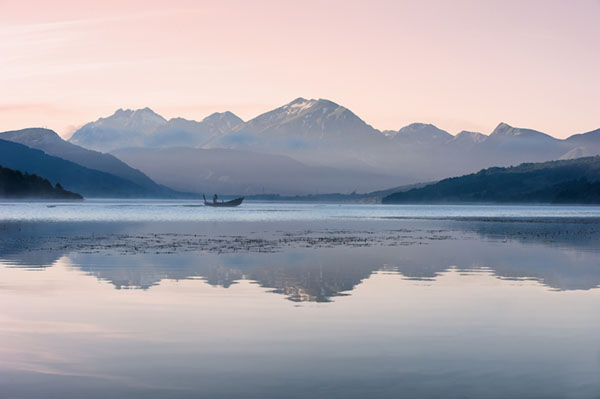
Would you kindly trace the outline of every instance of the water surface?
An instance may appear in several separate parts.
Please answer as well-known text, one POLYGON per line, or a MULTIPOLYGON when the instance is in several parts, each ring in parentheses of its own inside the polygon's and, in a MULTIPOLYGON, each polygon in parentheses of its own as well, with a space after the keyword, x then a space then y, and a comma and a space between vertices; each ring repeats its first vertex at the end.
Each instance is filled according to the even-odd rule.
POLYGON ((394 206, 249 203, 232 211, 206 208, 184 201, 87 201, 77 204, 45 203, 0 203, 0 397, 15 398, 153 398, 241 397, 260 398, 380 398, 449 397, 598 398, 600 391, 600 228, 598 207, 449 206, 394 206))

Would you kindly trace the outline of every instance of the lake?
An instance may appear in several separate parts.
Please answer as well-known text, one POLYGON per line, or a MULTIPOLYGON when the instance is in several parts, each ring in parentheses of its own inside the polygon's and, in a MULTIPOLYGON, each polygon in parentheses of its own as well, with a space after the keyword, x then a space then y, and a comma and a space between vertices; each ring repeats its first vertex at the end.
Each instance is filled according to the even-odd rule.
POLYGON ((434 206, 280 203, 246 203, 234 209, 207 208, 191 201, 90 200, 79 203, 0 202, 0 398, 377 398, 600 398, 600 206, 434 206))

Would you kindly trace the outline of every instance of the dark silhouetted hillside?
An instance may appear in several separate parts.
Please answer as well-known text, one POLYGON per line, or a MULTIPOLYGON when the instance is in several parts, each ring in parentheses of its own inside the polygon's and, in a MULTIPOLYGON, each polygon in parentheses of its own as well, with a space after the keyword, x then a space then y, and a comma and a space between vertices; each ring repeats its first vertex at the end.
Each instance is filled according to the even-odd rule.
POLYGON ((132 182, 110 174, 87 168, 69 161, 49 155, 39 150, 32 149, 24 145, 0 139, 0 161, 3 166, 31 174, 35 174, 47 179, 53 184, 60 183, 65 189, 77 192, 87 197, 116 197, 120 198, 133 197, 146 197, 152 194, 146 189, 132 182))
POLYGON ((501 168, 495 167, 482 170, 477 173, 442 180, 434 184, 404 192, 395 193, 383 198, 382 203, 428 203, 487 202, 508 202, 517 203, 521 202, 556 203, 600 203, 600 156, 554 161, 539 163, 527 163, 514 167, 501 168))
POLYGON ((63 140, 57 133, 49 129, 37 128, 29 128, 20 130, 0 133, 0 140, 4 140, 22 144, 33 149, 41 150, 48 155, 60 158, 78 164, 87 168, 110 174, 132 182, 156 196, 175 197, 181 194, 157 184, 142 172, 129 166, 112 155, 86 149, 63 140))
POLYGON ((54 186, 46 179, 40 177, 34 174, 23 173, 17 170, 14 170, 0 166, 0 198, 21 199, 27 198, 36 199, 51 199, 74 200, 80 200, 84 198, 76 193, 66 190, 58 183, 54 186))

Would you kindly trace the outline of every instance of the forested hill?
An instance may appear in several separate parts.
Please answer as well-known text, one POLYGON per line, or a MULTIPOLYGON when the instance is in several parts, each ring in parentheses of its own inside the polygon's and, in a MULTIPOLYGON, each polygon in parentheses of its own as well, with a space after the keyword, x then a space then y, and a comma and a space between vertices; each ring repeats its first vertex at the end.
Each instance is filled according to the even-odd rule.
POLYGON ((80 200, 84 198, 80 195, 66 190, 58 183, 54 187, 48 180, 33 174, 29 174, 0 166, 0 198, 21 199, 27 198, 30 199, 52 199, 75 200, 80 200))
POLYGON ((458 203, 462 202, 547 203, 574 203, 585 204, 600 203, 600 156, 536 163, 525 163, 515 167, 508 167, 504 168, 494 167, 482 170, 477 173, 442 180, 437 183, 403 192, 395 193, 383 198, 382 203, 458 203))

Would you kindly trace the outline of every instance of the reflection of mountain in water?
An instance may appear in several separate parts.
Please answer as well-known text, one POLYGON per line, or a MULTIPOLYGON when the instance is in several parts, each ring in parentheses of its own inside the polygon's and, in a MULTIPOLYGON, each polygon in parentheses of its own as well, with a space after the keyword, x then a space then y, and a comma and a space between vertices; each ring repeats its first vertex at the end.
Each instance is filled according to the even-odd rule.
MULTIPOLYGON (((453 239, 432 240, 424 243, 415 240, 413 245, 317 248, 286 248, 282 251, 268 254, 255 252, 220 254, 213 253, 179 252, 168 254, 141 253, 129 255, 111 255, 104 251, 86 253, 53 247, 49 249, 42 234, 37 241, 31 234, 40 230, 31 226, 4 226, 0 234, 9 234, 12 239, 0 241, 0 259, 8 263, 24 266, 51 266, 60 256, 67 255, 74 266, 100 279, 110 281, 117 289, 128 288, 147 289, 165 279, 177 280, 202 277, 210 285, 228 287, 242 279, 249 279, 294 301, 328 301, 333 297, 346 294, 377 270, 397 271, 408 279, 435 280, 438 275, 453 267, 461 272, 488 271, 502 279, 533 279, 555 290, 586 290, 600 286, 600 265, 598 261, 598 224, 536 222, 442 221, 443 226, 454 228, 453 239)), ((70 234, 66 230, 59 230, 54 234, 70 234)), ((84 227, 78 226, 73 229, 79 234, 84 227)), ((414 234, 422 235, 422 230, 414 234)))
POLYGON ((330 249, 326 251, 313 251, 305 249, 272 254, 206 254, 200 255, 193 253, 158 255, 141 254, 119 257, 120 262, 115 262, 116 258, 109 256, 94 254, 70 254, 69 257, 74 266, 100 279, 110 281, 117 288, 137 288, 146 289, 157 284, 164 279, 179 280, 200 277, 209 284, 227 288, 242 279, 252 280, 276 293, 282 294, 292 301, 310 301, 325 302, 352 289, 378 268, 377 264, 368 262, 368 253, 356 256, 344 256, 342 249, 330 249))
POLYGON ((457 224, 462 230, 475 232, 479 237, 491 242, 490 249, 475 254, 479 264, 491 267, 496 275, 505 279, 534 279, 554 289, 563 290, 592 289, 600 286, 600 244, 600 221, 594 218, 578 219, 561 218, 563 219, 546 219, 541 222, 534 220, 500 220, 494 219, 484 222, 470 221, 457 224))

